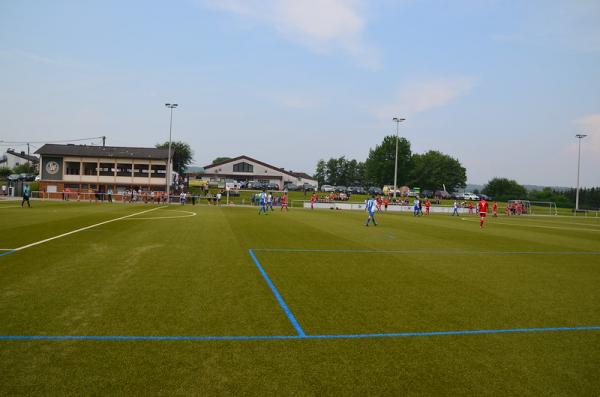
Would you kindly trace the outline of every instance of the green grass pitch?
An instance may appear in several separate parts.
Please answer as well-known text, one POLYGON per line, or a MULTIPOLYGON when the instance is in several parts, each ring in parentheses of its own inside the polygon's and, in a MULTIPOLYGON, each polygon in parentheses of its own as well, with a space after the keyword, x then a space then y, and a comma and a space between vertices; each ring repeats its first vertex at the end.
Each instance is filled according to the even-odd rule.
POLYGON ((553 217, 491 217, 482 231, 475 216, 434 215, 416 218, 409 214, 377 214, 378 226, 364 227, 364 212, 295 209, 258 216, 256 208, 192 206, 155 207, 144 205, 32 201, 33 208, 20 208, 17 202, 2 201, 0 211, 0 395, 75 395, 96 394, 203 395, 549 395, 600 396, 600 220, 592 218, 553 217))

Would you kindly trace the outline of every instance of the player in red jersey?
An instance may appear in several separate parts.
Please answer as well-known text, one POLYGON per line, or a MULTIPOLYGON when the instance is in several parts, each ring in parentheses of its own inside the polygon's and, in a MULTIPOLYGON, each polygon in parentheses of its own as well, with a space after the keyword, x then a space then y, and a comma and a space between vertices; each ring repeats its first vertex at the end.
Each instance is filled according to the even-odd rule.
POLYGON ((376 199, 376 208, 377 212, 381 212, 381 208, 383 201, 380 195, 376 199))
POLYGON ((478 204, 478 208, 480 217, 480 228, 483 228, 488 209, 488 204, 486 200, 482 198, 479 202, 478 204))
POLYGON ((426 199, 425 204, 425 215, 429 215, 430 211, 430 209, 431 203, 429 199, 426 199))
POLYGON ((316 194, 314 193, 313 192, 310 198, 311 208, 311 210, 314 209, 314 204, 316 201, 316 194))
POLYGON ((468 206, 468 210, 469 214, 473 214, 473 212, 474 206, 472 201, 469 201, 468 206))
POLYGON ((497 217, 498 206, 497 201, 494 201, 492 209, 493 209, 493 217, 497 217))
POLYGON ((285 207, 286 213, 288 210, 288 198, 286 193, 285 192, 281 199, 281 210, 282 212, 285 207))

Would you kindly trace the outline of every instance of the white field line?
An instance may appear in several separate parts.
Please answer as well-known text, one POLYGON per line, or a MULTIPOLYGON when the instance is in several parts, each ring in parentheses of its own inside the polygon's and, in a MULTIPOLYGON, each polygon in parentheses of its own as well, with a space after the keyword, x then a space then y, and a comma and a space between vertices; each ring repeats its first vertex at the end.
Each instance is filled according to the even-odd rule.
POLYGON ((0 209, 13 208, 18 208, 21 206, 1 206, 0 204, 0 209))
POLYGON ((14 249, 10 249, 0 248, 0 251, 11 251, 14 249))
MULTIPOLYGON (((565 222, 547 221, 543 220, 543 224, 546 225, 546 224, 553 225, 570 225, 583 226, 600 227, 600 219, 599 217, 598 221, 593 221, 596 223, 586 222, 565 222)), ((514 220, 513 222, 518 225, 527 225, 527 220, 525 219, 520 219, 518 220, 514 220)))
MULTIPOLYGON (((531 227, 551 229, 566 230, 575 231, 596 232, 600 232, 600 229, 577 228, 567 227, 549 226, 532 224, 518 223, 510 223, 504 222, 492 221, 488 223, 491 225, 498 224, 507 225, 517 227, 531 227)), ((479 221, 479 219, 472 219, 462 218, 463 220, 472 221, 479 221)))
POLYGON ((93 228, 99 226, 120 220, 132 217, 141 214, 156 210, 162 207, 157 207, 151 209, 120 217, 98 223, 81 228, 68 232, 52 237, 39 241, 16 248, 15 251, 19 251, 57 239, 79 232, 93 228))
POLYGON ((176 219, 181 218, 192 217, 197 215, 195 212, 179 210, 165 210, 165 211, 186 213, 189 215, 176 215, 170 216, 148 217, 142 217, 130 218, 127 220, 144 220, 165 219, 176 219))

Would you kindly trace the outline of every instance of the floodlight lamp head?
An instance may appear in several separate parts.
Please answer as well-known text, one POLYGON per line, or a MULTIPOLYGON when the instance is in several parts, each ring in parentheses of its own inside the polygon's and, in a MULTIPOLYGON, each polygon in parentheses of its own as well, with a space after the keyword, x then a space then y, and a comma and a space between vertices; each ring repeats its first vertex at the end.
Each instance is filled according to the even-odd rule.
POLYGON ((405 118, 401 118, 395 117, 394 116, 393 121, 397 122, 401 122, 406 120, 405 118))
POLYGON ((575 136, 580 139, 587 137, 587 134, 576 134, 575 136))

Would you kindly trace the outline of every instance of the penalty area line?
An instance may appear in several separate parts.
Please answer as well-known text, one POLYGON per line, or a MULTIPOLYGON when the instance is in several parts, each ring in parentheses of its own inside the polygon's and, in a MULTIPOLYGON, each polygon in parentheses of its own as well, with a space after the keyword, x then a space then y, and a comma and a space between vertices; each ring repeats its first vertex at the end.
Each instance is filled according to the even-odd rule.
POLYGON ((138 215, 157 210, 163 207, 158 207, 138 212, 124 216, 112 219, 77 229, 55 236, 42 240, 19 247, 7 252, 0 255, 3 256, 26 249, 32 247, 54 240, 74 234, 83 231, 99 226, 121 220, 126 219, 138 215))
POLYGON ((21 340, 34 340, 53 341, 76 340, 109 341, 248 341, 281 340, 303 340, 316 339, 320 340, 329 339, 360 339, 383 338, 420 337, 477 335, 494 334, 534 333, 553 332, 600 331, 600 326, 577 326, 575 327, 518 328, 505 329, 462 330, 450 331, 412 332, 362 334, 332 334, 310 335, 303 334, 295 335, 243 335, 221 336, 183 336, 119 335, 0 335, 0 341, 21 340))

